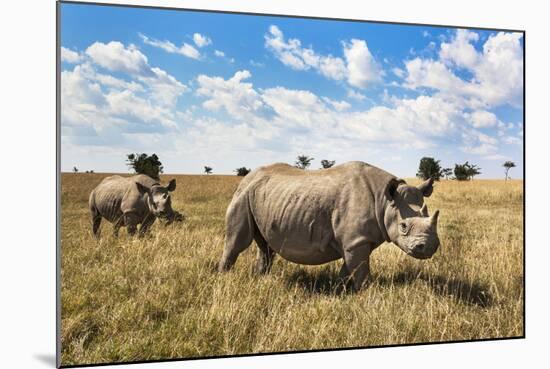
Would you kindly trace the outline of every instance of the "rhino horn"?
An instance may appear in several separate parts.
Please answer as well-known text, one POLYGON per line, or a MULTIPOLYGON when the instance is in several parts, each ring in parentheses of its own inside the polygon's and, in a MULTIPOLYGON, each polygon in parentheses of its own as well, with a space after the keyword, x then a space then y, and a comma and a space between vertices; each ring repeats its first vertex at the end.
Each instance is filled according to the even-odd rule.
POLYGON ((425 217, 428 217, 429 213, 428 215, 428 209, 426 204, 423 204, 423 205, 420 210, 421 215, 425 217))
POLYGON ((436 210, 432 217, 431 216, 430 222, 430 226, 434 228, 437 227, 437 223, 439 214, 439 210, 436 210))

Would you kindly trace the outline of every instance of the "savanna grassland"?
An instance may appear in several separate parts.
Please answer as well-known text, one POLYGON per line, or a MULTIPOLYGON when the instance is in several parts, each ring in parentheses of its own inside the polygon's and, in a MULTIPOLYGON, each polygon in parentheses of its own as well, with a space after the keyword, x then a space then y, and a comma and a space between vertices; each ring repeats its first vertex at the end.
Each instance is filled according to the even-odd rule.
POLYGON ((105 174, 62 174, 61 268, 62 317, 61 332, 62 365, 225 355, 300 350, 521 336, 523 332, 523 181, 479 180, 468 182, 440 181, 427 202, 430 212, 440 208, 439 226, 440 248, 431 260, 414 260, 392 244, 384 244, 373 252, 371 259, 372 284, 358 293, 343 293, 335 287, 341 261, 315 267, 296 265, 277 258, 270 275, 256 276, 251 272, 257 250, 254 244, 242 254, 231 272, 220 274, 214 270, 224 245, 224 212, 241 177, 193 175, 163 176, 163 184, 173 177, 177 179, 177 188, 173 195, 173 208, 186 214, 185 222, 168 227, 155 223, 148 239, 129 238, 123 228, 118 239, 112 237, 112 225, 104 220, 100 242, 92 237, 87 201, 89 193, 105 174))

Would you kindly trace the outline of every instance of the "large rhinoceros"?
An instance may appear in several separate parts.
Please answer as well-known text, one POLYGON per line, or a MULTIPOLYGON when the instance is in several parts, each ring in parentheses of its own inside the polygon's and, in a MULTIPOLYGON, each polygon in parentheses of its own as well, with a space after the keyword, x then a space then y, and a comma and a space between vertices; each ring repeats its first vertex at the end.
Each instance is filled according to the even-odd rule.
POLYGON ((303 170, 280 163, 258 168, 246 176, 239 185, 226 212, 226 245, 217 269, 224 271, 232 267, 240 253, 248 247, 254 238, 259 248, 256 268, 259 273, 265 273, 270 270, 275 252, 289 261, 301 264, 317 265, 343 258, 344 263, 340 272, 341 279, 352 280, 355 291, 361 288, 369 275, 369 258, 372 251, 385 241, 394 243, 409 255, 419 259, 430 258, 438 248, 437 222, 439 210, 430 217, 423 198, 431 195, 434 182, 431 178, 417 187, 408 185, 402 180, 378 168, 362 162, 349 162, 329 169, 313 170, 303 170))
POLYGON ((124 177, 117 175, 106 177, 89 195, 89 205, 92 221, 92 231, 95 236, 99 238, 99 228, 103 217, 114 224, 114 233, 117 237, 120 227, 126 226, 129 234, 134 235, 140 223, 139 236, 143 235, 155 221, 157 217, 166 219, 168 223, 178 220, 182 220, 182 215, 172 210, 170 193, 176 189, 176 182, 173 178, 165 188, 159 182, 146 175, 140 174, 130 177, 124 177))

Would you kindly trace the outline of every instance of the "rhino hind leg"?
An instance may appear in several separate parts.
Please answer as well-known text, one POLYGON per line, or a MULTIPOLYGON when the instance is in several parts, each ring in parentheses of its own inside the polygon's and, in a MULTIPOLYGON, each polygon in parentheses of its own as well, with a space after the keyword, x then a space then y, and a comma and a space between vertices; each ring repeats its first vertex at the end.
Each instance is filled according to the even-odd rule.
POLYGON ((254 236, 254 221, 248 207, 248 202, 244 194, 230 203, 226 216, 226 238, 225 247, 222 256, 218 265, 218 270, 221 272, 230 270, 235 263, 240 253, 249 247, 254 236))
POLYGON ((268 244, 264 238, 256 228, 254 235, 254 239, 258 247, 258 252, 256 262, 256 273, 261 274, 266 274, 270 272, 272 266, 275 253, 268 245, 268 244))

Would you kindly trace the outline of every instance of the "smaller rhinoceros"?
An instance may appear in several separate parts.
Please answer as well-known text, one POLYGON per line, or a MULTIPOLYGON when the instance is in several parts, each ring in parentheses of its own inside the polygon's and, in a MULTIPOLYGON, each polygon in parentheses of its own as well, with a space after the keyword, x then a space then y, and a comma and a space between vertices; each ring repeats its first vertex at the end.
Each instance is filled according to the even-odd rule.
POLYGON ((92 230, 95 237, 99 237, 99 228, 103 217, 114 224, 114 233, 117 237, 120 227, 126 226, 129 234, 134 235, 140 223, 139 236, 146 233, 157 217, 166 219, 168 225, 174 221, 183 221, 183 216, 172 209, 170 192, 174 191, 176 187, 176 182, 173 178, 165 188, 159 182, 143 174, 130 177, 124 177, 117 175, 107 177, 90 193, 89 204, 92 221, 92 230))

